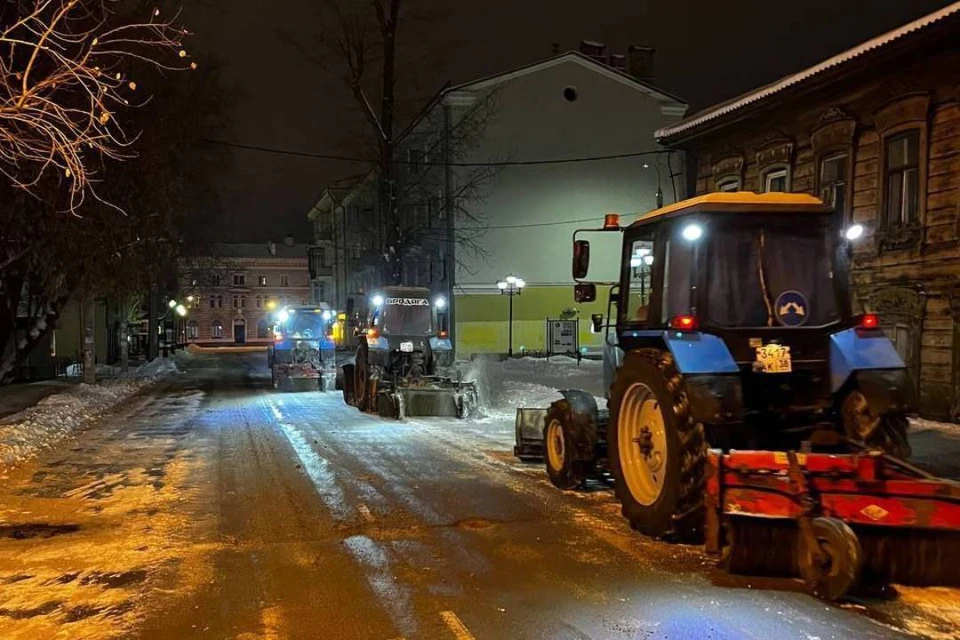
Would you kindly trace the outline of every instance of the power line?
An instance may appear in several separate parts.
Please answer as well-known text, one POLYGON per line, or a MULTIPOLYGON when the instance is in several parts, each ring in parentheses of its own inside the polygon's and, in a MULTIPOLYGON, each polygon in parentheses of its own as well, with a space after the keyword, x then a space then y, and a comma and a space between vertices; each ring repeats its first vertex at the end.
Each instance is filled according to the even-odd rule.
MULTIPOLYGON (((394 164, 426 166, 478 167, 497 167, 563 164, 615 160, 653 156, 672 153, 668 150, 654 150, 595 156, 587 156, 571 158, 488 162, 442 162, 394 160, 394 164)), ((284 149, 205 138, 205 142, 238 149, 313 159, 375 164, 376 162, 368 158, 284 149)))
MULTIPOLYGON (((579 219, 560 221, 556 221, 541 223, 535 223, 511 225, 499 225, 482 227, 486 230, 495 229, 506 229, 521 228, 542 227, 595 222, 603 219, 603 215, 590 218, 579 219)), ((638 216, 642 213, 629 213, 627 214, 620 214, 621 218, 638 216)))

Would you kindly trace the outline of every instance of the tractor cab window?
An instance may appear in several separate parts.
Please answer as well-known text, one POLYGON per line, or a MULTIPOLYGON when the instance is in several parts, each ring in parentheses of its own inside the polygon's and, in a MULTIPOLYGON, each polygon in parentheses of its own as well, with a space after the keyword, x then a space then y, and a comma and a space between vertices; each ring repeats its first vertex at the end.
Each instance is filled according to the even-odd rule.
POLYGON ((654 262, 654 246, 653 237, 637 239, 633 242, 629 256, 629 286, 626 311, 628 321, 641 322, 647 321, 651 296, 652 276, 652 269, 654 262))
POLYGON ((664 243, 664 268, 661 310, 661 321, 666 324, 672 317, 689 313, 691 309, 692 268, 694 249, 692 242, 681 237, 680 232, 676 229, 667 237, 664 243))
POLYGON ((429 299, 411 298, 388 298, 381 318, 381 330, 384 335, 401 335, 422 336, 431 334, 433 326, 433 311, 429 299))
POLYGON ((838 319, 836 292, 833 277, 833 244, 826 225, 810 220, 807 224, 731 226, 721 229, 709 243, 706 267, 709 280, 707 291, 708 314, 711 322, 728 327, 776 327, 823 326, 838 319))

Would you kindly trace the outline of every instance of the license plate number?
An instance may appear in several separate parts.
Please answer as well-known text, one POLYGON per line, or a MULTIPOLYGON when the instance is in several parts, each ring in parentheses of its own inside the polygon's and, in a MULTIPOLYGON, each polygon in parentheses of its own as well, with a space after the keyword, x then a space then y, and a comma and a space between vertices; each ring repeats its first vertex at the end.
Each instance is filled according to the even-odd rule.
POLYGON ((402 342, 400 345, 400 351, 406 353, 413 353, 413 342, 402 342))
POLYGON ((756 348, 757 360, 760 370, 764 373, 787 373, 792 371, 792 363, 790 351, 790 347, 781 345, 771 344, 756 348))

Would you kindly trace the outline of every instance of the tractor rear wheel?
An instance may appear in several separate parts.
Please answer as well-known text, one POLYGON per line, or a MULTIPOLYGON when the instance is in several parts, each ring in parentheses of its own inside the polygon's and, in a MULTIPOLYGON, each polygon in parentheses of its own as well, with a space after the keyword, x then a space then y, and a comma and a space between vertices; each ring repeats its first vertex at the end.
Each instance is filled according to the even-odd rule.
POLYGON ((362 412, 367 412, 370 407, 368 349, 367 344, 363 343, 358 347, 354 368, 354 396, 355 406, 362 412))
POLYGON ((628 353, 611 388, 611 416, 607 437, 610 469, 615 481, 615 492, 622 506, 622 512, 633 528, 653 537, 693 540, 702 536, 703 502, 705 481, 704 472, 707 447, 703 426, 692 419, 682 379, 670 353, 654 349, 640 349, 628 353))
POLYGON ((588 476, 589 466, 587 462, 576 459, 577 445, 574 441, 576 434, 571 430, 567 419, 568 413, 566 401, 561 400, 551 404, 545 417, 544 442, 546 469, 552 484, 563 491, 581 487, 588 476))
POLYGON ((853 390, 844 398, 841 408, 841 416, 845 435, 852 440, 860 442, 869 447, 879 449, 894 457, 906 459, 912 455, 912 449, 907 436, 909 422, 906 416, 900 413, 886 413, 876 417, 871 413, 865 396, 858 390, 853 390))

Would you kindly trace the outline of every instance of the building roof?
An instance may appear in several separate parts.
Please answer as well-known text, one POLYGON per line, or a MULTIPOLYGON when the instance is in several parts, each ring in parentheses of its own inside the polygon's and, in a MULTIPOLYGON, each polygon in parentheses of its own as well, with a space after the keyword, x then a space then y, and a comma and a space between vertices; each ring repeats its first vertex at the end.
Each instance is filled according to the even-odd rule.
POLYGON ((960 1, 954 2, 943 8, 864 42, 808 68, 786 76, 759 88, 705 109, 674 125, 662 128, 655 132, 657 141, 675 136, 737 111, 749 105, 760 102, 789 88, 800 85, 828 71, 853 63, 866 54, 879 51, 903 39, 907 36, 923 31, 951 16, 960 13, 960 1))
POLYGON ((211 253, 215 258, 238 259, 267 259, 271 258, 288 259, 307 259, 309 245, 303 243, 288 245, 282 241, 273 243, 275 247, 275 253, 271 253, 271 246, 268 242, 258 243, 218 243, 213 245, 211 253))
POLYGON ((490 87, 567 62, 573 62, 614 80, 650 95, 660 102, 671 103, 685 107, 687 103, 677 96, 671 94, 649 82, 635 78, 627 73, 602 63, 578 51, 570 51, 559 54, 512 69, 448 88, 444 93, 454 93, 460 91, 473 91, 490 87))
POLYGON ((629 226, 641 226, 656 218, 667 216, 704 211, 725 212, 802 213, 823 214, 833 210, 821 200, 811 195, 799 193, 782 193, 778 192, 760 193, 742 191, 740 192, 714 192, 677 202, 652 211, 629 226))

